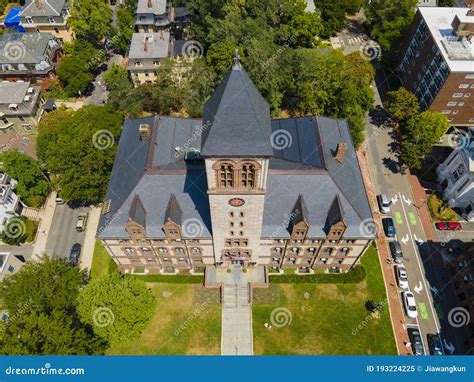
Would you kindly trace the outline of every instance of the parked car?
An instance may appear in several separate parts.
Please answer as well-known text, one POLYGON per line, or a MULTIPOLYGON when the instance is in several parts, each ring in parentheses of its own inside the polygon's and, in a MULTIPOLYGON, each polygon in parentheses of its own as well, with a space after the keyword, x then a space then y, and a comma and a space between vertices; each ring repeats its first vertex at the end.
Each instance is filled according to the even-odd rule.
POLYGON ((398 286, 402 289, 407 289, 409 288, 407 275, 406 270, 406 268, 402 265, 398 265, 396 268, 397 279, 398 281, 398 286))
POLYGON ((425 354, 423 345, 420 332, 417 328, 408 328, 407 332, 412 346, 413 353, 416 355, 423 355, 425 354))
POLYGON ((65 203, 65 202, 62 198, 58 197, 56 197, 55 200, 56 205, 61 205, 65 203))
POLYGON ((72 247, 70 252, 69 261, 71 264, 76 265, 78 264, 81 251, 81 246, 79 243, 75 243, 72 247))
POLYGON ((462 231, 462 224, 458 222, 437 222, 436 221, 435 226, 438 230, 453 230, 462 231))
POLYGON ((427 334, 428 343, 429 351, 431 355, 444 355, 444 351, 440 336, 439 334, 427 334))
POLYGON ((391 217, 387 217, 387 218, 382 219, 382 223, 384 230, 386 236, 390 238, 395 237, 396 232, 393 220, 391 217))
POLYGON ((406 291, 402 293, 403 297, 403 300, 407 316, 411 318, 417 318, 418 314, 416 303, 413 293, 409 291, 406 291))
POLYGON ((385 214, 389 214, 390 212, 390 200, 389 200, 387 195, 383 193, 377 196, 377 200, 379 207, 381 213, 385 214))
POLYGON ((88 217, 88 213, 81 213, 78 215, 78 219, 76 225, 76 229, 78 232, 82 232, 85 230, 88 217))
POLYGON ((400 243, 397 241, 392 241, 390 242, 389 243, 389 247, 392 258, 396 264, 401 264, 403 260, 403 254, 402 252, 400 243))

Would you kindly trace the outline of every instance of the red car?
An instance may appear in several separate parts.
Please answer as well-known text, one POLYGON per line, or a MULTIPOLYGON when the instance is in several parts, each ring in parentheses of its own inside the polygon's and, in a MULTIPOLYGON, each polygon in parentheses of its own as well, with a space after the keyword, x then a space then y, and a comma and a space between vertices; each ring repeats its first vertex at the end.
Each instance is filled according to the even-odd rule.
POLYGON ((462 224, 458 222, 437 222, 436 224, 435 222, 435 227, 439 230, 456 230, 461 231, 462 229, 462 224))

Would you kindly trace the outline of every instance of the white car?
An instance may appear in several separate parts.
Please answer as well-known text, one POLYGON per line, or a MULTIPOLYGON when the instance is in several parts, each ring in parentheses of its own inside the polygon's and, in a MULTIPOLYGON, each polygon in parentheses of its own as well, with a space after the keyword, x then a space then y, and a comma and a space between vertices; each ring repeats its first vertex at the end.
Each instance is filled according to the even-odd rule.
POLYGON ((405 291, 404 293, 403 291, 403 299, 406 313, 408 317, 413 318, 417 318, 418 314, 416 303, 413 293, 409 291, 405 291))
POLYGON ((377 196, 377 200, 379 207, 380 212, 383 214, 390 214, 390 206, 391 202, 386 194, 383 193, 377 196))
POLYGON ((407 289, 409 288, 407 275, 406 270, 406 268, 402 265, 398 265, 396 268, 397 279, 398 281, 398 286, 402 289, 407 289))

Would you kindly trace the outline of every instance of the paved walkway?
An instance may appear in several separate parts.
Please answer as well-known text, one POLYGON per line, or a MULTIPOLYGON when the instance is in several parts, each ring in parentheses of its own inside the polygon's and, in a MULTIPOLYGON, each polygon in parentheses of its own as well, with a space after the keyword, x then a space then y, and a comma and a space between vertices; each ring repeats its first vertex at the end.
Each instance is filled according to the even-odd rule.
POLYGON ((249 298, 249 287, 244 275, 240 266, 232 269, 228 279, 224 286, 224 298, 222 312, 222 322, 221 355, 253 355, 252 313, 249 298))
POLYGON ((45 253, 47 240, 52 223, 56 207, 55 198, 56 200, 56 192, 52 192, 49 196, 46 202, 43 212, 42 218, 39 225, 35 243, 34 246, 32 258, 35 260, 40 256, 45 253))
POLYGON ((95 237, 97 230, 101 214, 101 207, 92 207, 89 213, 85 236, 84 241, 83 248, 80 261, 80 268, 85 269, 91 270, 93 255, 95 244, 95 237))
POLYGON ((399 294, 392 266, 388 262, 390 256, 387 243, 382 231, 381 217, 378 210, 374 188, 371 180, 367 158, 365 154, 359 151, 357 154, 359 161, 374 220, 378 228, 379 234, 376 243, 377 248, 381 265, 388 302, 393 331, 399 355, 412 354, 404 345, 409 341, 406 329, 405 316, 399 301, 399 294))

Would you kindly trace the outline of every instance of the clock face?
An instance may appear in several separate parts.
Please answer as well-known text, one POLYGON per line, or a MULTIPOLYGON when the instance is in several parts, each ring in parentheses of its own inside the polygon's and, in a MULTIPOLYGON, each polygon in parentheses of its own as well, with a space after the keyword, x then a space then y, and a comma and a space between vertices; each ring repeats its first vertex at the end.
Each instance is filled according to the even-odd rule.
POLYGON ((243 199, 239 198, 231 198, 228 203, 232 206, 235 207, 239 207, 244 205, 245 203, 245 201, 243 199))

